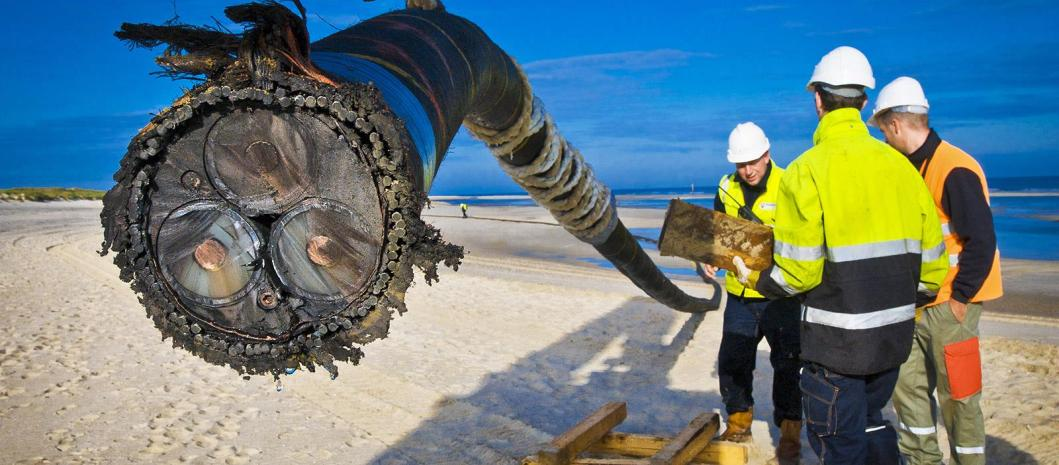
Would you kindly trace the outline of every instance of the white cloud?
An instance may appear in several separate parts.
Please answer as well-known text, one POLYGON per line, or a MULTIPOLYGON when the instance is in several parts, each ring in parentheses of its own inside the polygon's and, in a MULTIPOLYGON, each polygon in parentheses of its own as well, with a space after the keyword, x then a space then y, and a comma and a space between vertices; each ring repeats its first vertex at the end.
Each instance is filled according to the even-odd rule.
POLYGON ((599 74, 609 71, 641 71, 662 69, 685 66, 693 59, 714 58, 714 54, 706 52, 694 52, 672 49, 657 49, 646 51, 628 51, 612 53, 585 55, 535 61, 523 64, 523 68, 531 78, 540 80, 551 79, 582 79, 586 73, 599 74))
POLYGON ((845 29, 832 31, 814 31, 806 33, 806 37, 821 37, 834 36, 857 35, 873 34, 877 30, 873 28, 849 28, 845 29))
POLYGON ((772 11, 777 10, 784 9, 788 8, 788 5, 770 4, 761 4, 757 5, 754 5, 744 8, 744 11, 749 12, 753 12, 772 11))

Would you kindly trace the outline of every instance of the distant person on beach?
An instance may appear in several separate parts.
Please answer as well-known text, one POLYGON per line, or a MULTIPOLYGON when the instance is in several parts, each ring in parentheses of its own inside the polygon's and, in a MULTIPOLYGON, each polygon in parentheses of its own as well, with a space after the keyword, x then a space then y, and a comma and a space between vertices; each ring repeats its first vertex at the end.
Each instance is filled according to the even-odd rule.
MULTIPOLYGON (((728 295, 724 315, 722 339, 718 356, 718 372, 721 396, 728 416, 726 429, 719 439, 736 442, 750 442, 754 403, 752 393, 757 348, 762 339, 766 339, 771 348, 770 361, 773 368, 773 421, 782 431, 776 451, 777 462, 782 465, 797 464, 800 458, 801 404, 798 388, 799 350, 798 302, 793 298, 768 299, 731 277, 724 282, 728 295)), ((730 133, 727 160, 735 165, 735 172, 721 177, 714 202, 714 209, 725 214, 769 225, 774 223, 777 196, 784 170, 771 160, 769 141, 762 129, 750 121, 739 125, 730 133)), ((715 276, 717 268, 707 265, 706 272, 711 278, 715 276)))
POLYGON ((812 93, 819 121, 811 147, 788 166, 778 190, 772 266, 759 273, 749 271, 737 260, 738 277, 766 297, 778 298, 801 294, 801 391, 808 442, 825 465, 896 465, 900 462, 896 431, 881 413, 894 392, 899 370, 911 350, 917 290, 937 292, 949 266, 932 196, 903 155, 870 135, 860 113, 867 103, 866 89, 875 87, 870 63, 860 50, 844 46, 830 51, 816 66, 806 88, 812 93))
POLYGON ((919 81, 908 77, 899 77, 882 89, 869 123, 879 127, 890 145, 905 155, 919 171, 932 194, 947 248, 948 272, 936 297, 917 310, 914 339, 910 357, 902 366, 892 401, 901 424, 899 444, 910 465, 939 465, 943 458, 936 439, 935 388, 950 446, 951 464, 980 465, 985 463, 985 434, 981 407, 982 371, 978 339, 978 325, 983 302, 1002 296, 999 254, 985 175, 979 163, 965 152, 943 140, 929 125, 929 105, 919 81))
POLYGON ((466 203, 462 203, 459 205, 462 215, 463 218, 468 218, 468 206, 466 203))

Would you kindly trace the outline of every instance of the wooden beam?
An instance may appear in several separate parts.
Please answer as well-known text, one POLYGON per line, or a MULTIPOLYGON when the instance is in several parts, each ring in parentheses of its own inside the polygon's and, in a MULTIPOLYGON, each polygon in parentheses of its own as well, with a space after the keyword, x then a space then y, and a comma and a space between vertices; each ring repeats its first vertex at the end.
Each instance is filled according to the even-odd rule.
POLYGON ((538 459, 541 465, 570 465, 575 457, 609 432, 627 417, 626 402, 612 402, 606 404, 591 415, 561 435, 555 438, 538 452, 538 459))
MULTIPOLYGON (((571 465, 650 465, 649 460, 642 458, 576 458, 572 460, 571 465)), ((536 456, 524 458, 520 465, 541 465, 536 456)))
POLYGON ((573 460, 572 465, 650 465, 649 460, 645 459, 615 458, 577 458, 573 460))
POLYGON ((703 413, 698 416, 668 444, 656 454, 650 458, 650 465, 685 465, 706 447, 719 428, 719 415, 715 413, 703 413))
MULTIPOLYGON (((633 434, 613 432, 606 435, 586 451, 595 454, 613 454, 634 457, 651 457, 661 450, 671 440, 660 436, 633 434)), ((728 442, 710 442, 707 447, 693 458, 693 463, 705 463, 721 465, 745 465, 748 461, 747 445, 728 442)))
POLYGON ((676 256, 690 260, 709 264, 729 270, 736 270, 731 259, 736 256, 740 256, 751 270, 764 270, 772 263, 773 243, 772 229, 763 225, 674 199, 670 202, 659 240, 659 251, 662 256, 676 256))

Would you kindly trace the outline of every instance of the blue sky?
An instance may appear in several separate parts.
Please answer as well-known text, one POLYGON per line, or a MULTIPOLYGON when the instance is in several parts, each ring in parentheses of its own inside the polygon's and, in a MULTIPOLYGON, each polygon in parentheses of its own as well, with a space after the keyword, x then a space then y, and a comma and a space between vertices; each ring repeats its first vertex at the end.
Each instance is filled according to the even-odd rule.
MULTIPOLYGON (((902 74, 921 80, 932 106, 932 123, 943 137, 978 157, 991 177, 1059 174, 1059 31, 1059 2, 1037 1, 988 2, 755 2, 539 1, 534 2, 447 0, 448 11, 474 20, 527 70, 535 90, 570 141, 581 150, 603 181, 619 189, 713 184, 730 167, 724 160, 727 133, 739 122, 750 120, 762 125, 772 141, 774 158, 785 165, 809 146, 816 119, 805 83, 819 57, 838 45, 852 45, 864 51, 873 64, 879 87, 902 74)), ((131 2, 14 2, 0 19, 4 111, 0 112, 0 187, 58 185, 106 189, 131 136, 156 112, 191 83, 152 77, 154 51, 130 50, 111 35, 122 22, 163 22, 174 15, 173 0, 131 2)), ((433 194, 518 192, 481 144, 461 133, 452 145, 432 190, 433 194)), ((403 1, 306 0, 312 37, 318 38, 403 5, 403 1)), ((181 21, 200 25, 222 17, 223 5, 237 2, 174 0, 181 21)))

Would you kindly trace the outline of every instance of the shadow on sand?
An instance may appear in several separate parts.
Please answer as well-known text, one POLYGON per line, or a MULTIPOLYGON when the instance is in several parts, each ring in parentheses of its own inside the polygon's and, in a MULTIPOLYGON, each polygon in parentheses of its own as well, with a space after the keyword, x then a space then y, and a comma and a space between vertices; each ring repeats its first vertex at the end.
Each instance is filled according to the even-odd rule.
MULTIPOLYGON (((705 318, 721 318, 720 312, 687 316, 661 306, 648 298, 632 298, 611 312, 588 323, 554 343, 515 362, 508 370, 486 376, 478 390, 467 396, 447 398, 437 403, 433 416, 373 460, 372 464, 513 464, 536 451, 541 444, 561 433, 608 401, 623 400, 628 403, 628 419, 617 429, 624 432, 671 435, 683 428, 697 413, 724 409, 717 388, 716 363, 702 373, 702 392, 669 388, 669 375, 705 318)), ((761 409, 755 411, 755 419, 767 422, 773 440, 779 433, 771 423, 771 371, 766 350, 758 350, 753 395, 761 409)), ((1038 465, 1035 459, 1004 439, 988 436, 989 464, 1038 465)), ((803 464, 818 463, 803 437, 803 464)), ((896 423, 890 406, 883 411, 896 423)))
POLYGON ((986 452, 987 464, 992 465, 1038 465, 1039 463, 1033 456, 1004 439, 987 434, 986 447, 986 452))
POLYGON ((477 391, 465 397, 449 398, 438 403, 434 416, 373 460, 375 464, 419 463, 442 464, 513 463, 535 451, 541 443, 562 432, 606 402, 617 400, 627 400, 629 416, 619 429, 626 432, 673 434, 681 429, 698 413, 719 408, 721 401, 709 373, 703 373, 703 386, 714 392, 683 391, 668 388, 667 376, 705 318, 720 318, 719 312, 687 316, 661 306, 647 298, 632 298, 614 310, 568 334, 561 340, 514 363, 510 369, 487 376, 477 391), (683 321, 677 333, 669 341, 673 326, 683 321))

